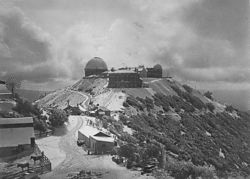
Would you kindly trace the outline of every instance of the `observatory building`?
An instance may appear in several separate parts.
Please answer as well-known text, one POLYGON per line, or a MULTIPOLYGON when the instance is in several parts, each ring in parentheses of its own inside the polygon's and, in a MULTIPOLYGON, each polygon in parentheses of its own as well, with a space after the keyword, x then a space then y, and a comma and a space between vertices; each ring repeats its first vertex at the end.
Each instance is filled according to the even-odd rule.
POLYGON ((108 78, 109 76, 109 83, 108 87, 111 88, 141 88, 142 86, 142 80, 140 79, 140 75, 136 72, 132 70, 116 70, 118 71, 109 72, 108 78))
POLYGON ((107 66, 103 59, 98 57, 95 57, 93 58, 87 62, 87 63, 84 70, 85 70, 85 76, 98 75, 108 70, 107 66))
POLYGON ((152 68, 147 68, 147 77, 150 78, 162 78, 162 66, 159 64, 156 65, 152 68))

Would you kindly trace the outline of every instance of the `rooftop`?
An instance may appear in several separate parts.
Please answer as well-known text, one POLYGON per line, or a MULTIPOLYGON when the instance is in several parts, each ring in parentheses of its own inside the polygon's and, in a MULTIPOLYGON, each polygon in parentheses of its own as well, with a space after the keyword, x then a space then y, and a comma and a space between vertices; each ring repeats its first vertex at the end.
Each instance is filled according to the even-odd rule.
POLYGON ((33 118, 31 117, 25 117, 21 118, 0 118, 0 124, 16 124, 29 123, 33 123, 33 118))
POLYGON ((97 69, 106 70, 108 69, 106 64, 103 59, 98 57, 95 57, 93 58, 87 62, 86 67, 85 65, 85 69, 97 69))
POLYGON ((110 137, 103 137, 95 136, 91 136, 92 138, 98 141, 110 142, 114 142, 114 138, 110 137))
POLYGON ((88 137, 93 136, 101 131, 99 131, 99 130, 91 126, 81 126, 83 127, 79 129, 79 133, 80 132, 84 135, 88 137))
POLYGON ((116 73, 114 74, 121 73, 137 73, 133 70, 118 70, 114 71, 110 71, 107 73, 112 74, 113 74, 116 73))

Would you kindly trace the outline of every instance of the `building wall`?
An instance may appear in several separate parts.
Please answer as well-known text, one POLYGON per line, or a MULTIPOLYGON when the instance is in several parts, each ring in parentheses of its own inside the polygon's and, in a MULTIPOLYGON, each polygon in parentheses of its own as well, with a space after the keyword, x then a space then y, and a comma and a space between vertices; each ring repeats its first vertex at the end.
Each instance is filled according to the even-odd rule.
POLYGON ((151 68, 147 68, 147 77, 150 78, 162 78, 162 70, 160 69, 151 68))
POLYGON ((31 137, 34 137, 34 128, 32 127, 25 127, 21 128, 22 127, 18 128, 0 128, 0 147, 12 147, 25 144, 30 144, 31 137))
POLYGON ((79 131, 78 132, 78 139, 80 140, 84 140, 87 147, 90 147, 90 141, 88 137, 83 134, 79 131))
POLYGON ((138 73, 141 78, 146 78, 147 76, 147 70, 145 68, 141 68, 143 69, 138 70, 138 73))
POLYGON ((11 93, 0 93, 0 99, 11 99, 13 96, 11 93))
POLYGON ((113 149, 114 145, 114 143, 112 142, 97 141, 91 137, 90 138, 90 145, 91 151, 95 153, 96 154, 105 154, 109 152, 113 149))
POLYGON ((142 86, 142 81, 138 73, 110 73, 109 76, 109 83, 108 87, 111 88, 141 88, 142 86))
POLYGON ((85 76, 96 75, 98 75, 106 71, 106 69, 85 69, 85 76))

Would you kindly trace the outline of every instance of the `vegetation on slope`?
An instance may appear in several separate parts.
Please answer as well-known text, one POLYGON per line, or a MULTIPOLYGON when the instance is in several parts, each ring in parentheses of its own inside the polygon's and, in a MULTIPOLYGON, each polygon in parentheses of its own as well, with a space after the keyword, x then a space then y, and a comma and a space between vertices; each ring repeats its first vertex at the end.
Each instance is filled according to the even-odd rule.
POLYGON ((166 150, 172 153, 176 154, 176 159, 180 161, 191 161, 194 166, 202 166, 213 165, 216 169, 218 175, 221 176, 227 173, 236 173, 240 172, 245 175, 250 175, 250 170, 248 166, 250 163, 250 148, 249 150, 250 141, 248 137, 250 133, 249 129, 250 125, 250 117, 247 113, 237 112, 237 117, 230 115, 233 110, 235 110, 228 106, 224 112, 213 113, 214 107, 212 103, 205 104, 198 98, 192 95, 190 89, 186 87, 187 92, 184 92, 174 87, 173 88, 179 96, 166 96, 162 94, 156 94, 153 96, 153 100, 149 98, 148 99, 136 98, 129 96, 124 104, 125 107, 132 107, 140 111, 147 109, 148 114, 142 112, 132 116, 121 116, 120 119, 124 125, 129 125, 132 129, 136 131, 133 135, 137 140, 141 142, 145 140, 148 142, 155 141, 164 145, 166 150), (181 121, 175 120, 165 113, 173 110, 181 116, 181 121), (164 110, 160 113, 155 113, 154 108, 159 105, 164 110), (203 110, 207 112, 199 112, 203 110))

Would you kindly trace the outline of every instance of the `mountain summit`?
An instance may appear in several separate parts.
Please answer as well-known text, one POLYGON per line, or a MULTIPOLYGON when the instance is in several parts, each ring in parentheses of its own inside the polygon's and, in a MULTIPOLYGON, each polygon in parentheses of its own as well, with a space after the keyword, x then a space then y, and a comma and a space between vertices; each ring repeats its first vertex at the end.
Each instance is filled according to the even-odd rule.
POLYGON ((119 139, 128 143, 132 143, 142 150, 146 148, 150 144, 157 143, 164 147, 167 156, 166 160, 166 164, 176 161, 174 163, 188 163, 196 167, 214 167, 216 174, 220 177, 242 175, 246 176, 250 174, 250 170, 249 166, 250 162, 250 142, 249 138, 250 134, 250 114, 240 111, 228 105, 220 103, 213 98, 212 93, 208 92, 204 94, 187 85, 182 84, 171 78, 143 78, 144 88, 108 88, 108 78, 91 77, 82 79, 71 86, 51 93, 38 101, 38 104, 43 107, 53 107, 66 108, 68 102, 75 107, 86 101, 87 95, 91 105, 101 106, 106 108, 111 111, 111 115, 110 126, 117 122, 122 126, 120 130, 116 125, 109 131, 116 135, 119 139))

